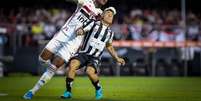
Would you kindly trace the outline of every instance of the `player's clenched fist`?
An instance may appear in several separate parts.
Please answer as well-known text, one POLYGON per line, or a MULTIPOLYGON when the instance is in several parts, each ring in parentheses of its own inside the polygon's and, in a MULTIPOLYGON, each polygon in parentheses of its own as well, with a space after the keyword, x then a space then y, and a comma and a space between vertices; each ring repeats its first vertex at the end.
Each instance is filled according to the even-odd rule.
POLYGON ((119 65, 125 65, 125 60, 122 58, 117 58, 116 61, 117 61, 119 65))

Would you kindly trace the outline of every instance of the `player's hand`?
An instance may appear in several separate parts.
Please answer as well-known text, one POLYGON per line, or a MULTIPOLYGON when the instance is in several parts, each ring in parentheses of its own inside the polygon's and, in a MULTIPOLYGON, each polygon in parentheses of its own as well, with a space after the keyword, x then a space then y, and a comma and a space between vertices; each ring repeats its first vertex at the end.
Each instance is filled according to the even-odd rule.
POLYGON ((125 65, 125 60, 122 58, 117 58, 116 60, 119 66, 120 65, 125 65))
POLYGON ((83 29, 80 28, 76 31, 77 35, 78 36, 84 35, 84 33, 83 29))
POLYGON ((78 4, 83 5, 85 2, 85 0, 77 0, 78 2, 78 4))
POLYGON ((99 13, 97 14, 102 14, 104 12, 99 8, 98 8, 95 10, 99 13))

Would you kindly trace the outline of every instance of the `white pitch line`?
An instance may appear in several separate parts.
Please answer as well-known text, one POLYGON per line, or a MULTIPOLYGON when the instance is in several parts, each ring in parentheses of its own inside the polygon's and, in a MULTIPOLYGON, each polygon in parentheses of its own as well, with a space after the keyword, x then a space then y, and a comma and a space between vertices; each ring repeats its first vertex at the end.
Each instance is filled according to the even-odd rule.
POLYGON ((4 93, 0 93, 0 96, 7 96, 9 94, 4 93))

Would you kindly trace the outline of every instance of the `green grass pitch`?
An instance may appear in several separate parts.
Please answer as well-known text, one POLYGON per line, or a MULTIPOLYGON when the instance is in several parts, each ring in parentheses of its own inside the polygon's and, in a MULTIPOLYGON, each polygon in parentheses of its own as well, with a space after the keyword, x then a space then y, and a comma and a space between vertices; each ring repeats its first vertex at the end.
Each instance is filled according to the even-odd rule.
MULTIPOLYGON (((191 77, 187 78, 181 77, 128 77, 101 77, 101 83, 103 87, 104 97, 101 101, 201 101, 201 78, 195 78, 191 77)), ((87 77, 76 77, 73 87, 73 99, 60 99, 59 97, 63 92, 65 88, 65 77, 55 77, 46 85, 35 95, 31 101, 95 101, 94 93, 94 89, 87 77)), ((35 84, 39 77, 5 77, 0 79, 0 101, 27 101, 22 98, 23 94, 35 84)))

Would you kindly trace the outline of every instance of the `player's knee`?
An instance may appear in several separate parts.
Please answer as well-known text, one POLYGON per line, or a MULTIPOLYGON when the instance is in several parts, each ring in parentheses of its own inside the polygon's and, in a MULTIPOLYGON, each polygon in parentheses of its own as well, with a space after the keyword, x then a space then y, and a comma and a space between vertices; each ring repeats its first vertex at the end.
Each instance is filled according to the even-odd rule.
POLYGON ((54 54, 47 49, 44 49, 40 55, 40 57, 44 60, 48 60, 52 58, 54 54))
POLYGON ((73 67, 69 67, 68 72, 72 72, 75 73, 76 72, 76 68, 72 66, 73 67))
POLYGON ((95 69, 90 67, 91 68, 87 68, 86 71, 86 72, 88 75, 92 75, 95 74, 95 69))
POLYGON ((44 63, 48 63, 48 60, 45 60, 43 57, 39 56, 38 58, 40 62, 44 63))
POLYGON ((62 59, 62 58, 58 56, 54 58, 52 62, 52 64, 54 64, 57 68, 61 67, 64 63, 64 59, 62 59))
POLYGON ((80 61, 75 59, 74 59, 72 60, 71 60, 69 65, 70 69, 76 69, 74 70, 78 69, 79 65, 80 67, 80 61))

